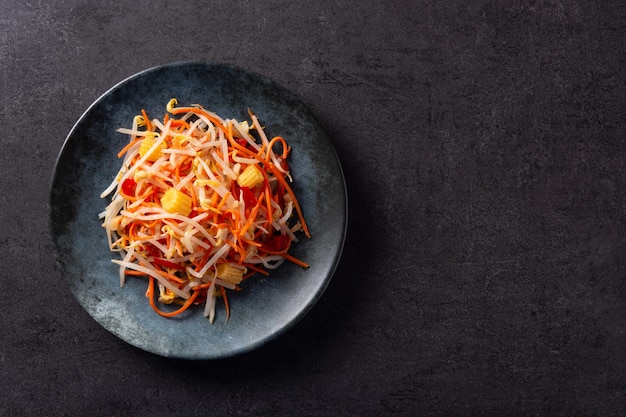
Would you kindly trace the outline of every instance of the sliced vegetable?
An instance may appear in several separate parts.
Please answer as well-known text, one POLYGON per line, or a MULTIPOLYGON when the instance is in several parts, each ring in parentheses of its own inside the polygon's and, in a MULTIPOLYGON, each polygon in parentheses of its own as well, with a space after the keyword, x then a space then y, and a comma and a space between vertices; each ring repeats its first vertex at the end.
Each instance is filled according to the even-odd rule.
POLYGON ((256 165, 252 164, 247 166, 243 172, 237 177, 237 182, 240 187, 254 188, 262 183, 264 179, 263 175, 256 165))
POLYGON ((160 200, 162 205, 163 209, 170 213, 179 214, 186 216, 191 212, 192 208, 192 198, 184 193, 174 188, 169 188, 163 195, 160 200))

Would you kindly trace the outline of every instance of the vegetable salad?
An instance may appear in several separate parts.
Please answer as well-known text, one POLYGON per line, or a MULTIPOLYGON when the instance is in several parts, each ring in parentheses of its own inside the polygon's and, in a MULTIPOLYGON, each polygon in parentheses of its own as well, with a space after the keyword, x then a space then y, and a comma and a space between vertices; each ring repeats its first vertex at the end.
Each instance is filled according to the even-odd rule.
POLYGON ((287 160, 291 149, 283 137, 268 138, 257 117, 249 110, 250 120, 242 121, 222 118, 199 105, 179 106, 175 98, 165 105, 165 117, 152 120, 144 110, 134 117, 131 128, 121 128, 117 131, 129 136, 129 142, 117 155, 122 161, 120 170, 108 188, 101 193, 102 198, 110 197, 110 202, 101 216, 111 251, 119 253, 120 257, 112 261, 119 266, 120 286, 130 276, 147 277, 147 297, 154 311, 164 317, 176 316, 195 304, 204 304, 204 315, 214 322, 218 300, 224 305, 226 321, 229 317, 228 290, 239 290, 242 281, 255 274, 267 275, 286 260, 307 268, 307 263, 289 254, 289 250, 300 234, 311 237, 301 209, 291 186, 292 180, 287 160), (175 309, 163 309, 162 304, 175 304, 175 309))

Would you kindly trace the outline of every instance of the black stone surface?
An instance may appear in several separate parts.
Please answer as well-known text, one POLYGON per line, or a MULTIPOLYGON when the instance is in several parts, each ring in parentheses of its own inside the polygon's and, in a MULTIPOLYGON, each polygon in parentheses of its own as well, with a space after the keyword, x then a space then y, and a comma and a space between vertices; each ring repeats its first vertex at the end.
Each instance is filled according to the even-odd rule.
POLYGON ((477 1, 315 2, 149 1, 0 1, 0 161, 1 213, 0 415, 233 416, 619 416, 626 415, 625 96, 626 5, 620 1, 477 1), (135 349, 104 330, 82 309, 55 268, 47 226, 48 188, 56 156, 71 126, 92 101, 118 81, 147 67, 182 60, 228 62, 266 75, 293 92, 316 115, 332 139, 347 175, 350 222, 344 256, 326 294, 298 326, 263 348, 233 359, 203 362, 169 360, 135 349))

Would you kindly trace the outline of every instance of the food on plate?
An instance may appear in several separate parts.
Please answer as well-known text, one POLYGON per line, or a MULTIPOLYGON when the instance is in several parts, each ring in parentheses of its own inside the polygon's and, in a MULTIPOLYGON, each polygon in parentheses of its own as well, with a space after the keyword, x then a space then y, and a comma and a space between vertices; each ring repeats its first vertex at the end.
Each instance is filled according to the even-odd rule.
POLYGON ((147 276, 148 286, 146 294, 153 309, 163 317, 176 316, 195 304, 204 304, 204 314, 212 323, 215 319, 217 299, 223 300, 226 321, 230 314, 227 290, 240 290, 240 283, 254 274, 268 275, 286 260, 306 268, 308 264, 288 253, 301 232, 310 239, 310 234, 298 201, 291 187, 292 179, 287 159, 291 150, 285 139, 279 136, 268 138, 257 117, 249 110, 250 121, 225 119, 199 105, 179 106, 175 98, 165 105, 165 116, 161 119, 151 119, 144 109, 134 117, 131 128, 119 128, 118 132, 129 136, 129 143, 117 154, 122 161, 121 168, 108 188, 101 193, 102 198, 110 196, 111 201, 101 214, 110 249, 120 254, 120 259, 112 259, 119 267, 119 285, 123 286, 128 276, 147 276), (175 310, 163 310, 158 304, 178 304, 175 310))

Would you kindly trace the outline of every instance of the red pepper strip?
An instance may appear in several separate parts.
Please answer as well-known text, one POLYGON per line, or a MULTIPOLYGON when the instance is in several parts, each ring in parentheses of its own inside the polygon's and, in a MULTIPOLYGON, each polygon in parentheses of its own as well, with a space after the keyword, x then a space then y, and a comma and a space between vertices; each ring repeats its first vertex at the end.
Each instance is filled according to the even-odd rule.
POLYGON ((281 252, 285 251, 289 248, 291 241, 290 237, 287 235, 272 235, 263 245, 263 249, 274 252, 281 252))
POLYGON ((154 258, 153 261, 154 264, 164 267, 184 271, 185 267, 176 263, 165 260, 161 258, 154 258))
POLYGON ((246 209, 250 209, 254 207, 257 203, 257 199, 254 194, 250 189, 249 187, 242 187, 240 188, 243 194, 243 198, 245 206, 246 209))

